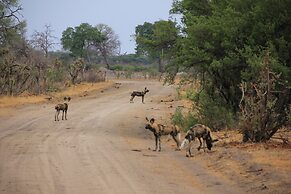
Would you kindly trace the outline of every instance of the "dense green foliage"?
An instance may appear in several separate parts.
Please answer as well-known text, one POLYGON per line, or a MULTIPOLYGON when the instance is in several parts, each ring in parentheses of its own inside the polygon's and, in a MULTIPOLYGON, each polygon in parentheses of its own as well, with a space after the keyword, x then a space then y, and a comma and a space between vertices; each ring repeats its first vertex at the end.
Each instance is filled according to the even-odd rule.
POLYGON ((6 0, 4 1, 0 1, 0 45, 3 49, 3 47, 15 46, 19 41, 22 37, 21 36, 21 31, 22 33, 25 26, 25 22, 21 20, 21 15, 20 11, 22 10, 21 6, 19 4, 18 0, 6 0))
MULTIPOLYGON (((261 106, 269 112, 275 111, 276 115, 270 123, 264 125, 273 126, 272 133, 285 123, 290 110, 291 53, 291 14, 290 10, 291 0, 174 0, 170 14, 181 14, 181 25, 177 26, 176 22, 170 21, 158 21, 153 23, 145 22, 135 28, 136 54, 140 56, 146 56, 157 61, 161 72, 165 69, 168 74, 167 78, 173 79, 176 72, 187 72, 190 81, 199 78, 201 85, 201 91, 193 94, 188 94, 188 98, 192 100, 198 108, 198 115, 189 113, 186 117, 178 109, 173 118, 173 123, 187 123, 187 118, 192 121, 202 122, 214 128, 220 128, 232 126, 241 114, 242 93, 241 83, 254 83, 261 85, 261 81, 257 76, 261 71, 266 55, 269 61, 267 65, 270 70, 266 76, 278 75, 273 85, 272 91, 266 90, 270 97, 265 99, 261 106), (273 123, 280 123, 275 127, 273 123)), ((256 124, 248 127, 253 131, 256 124)), ((267 84, 269 89, 272 87, 267 84)), ((254 112, 250 114, 258 114, 254 112)))
POLYGON ((290 87, 291 75, 291 14, 290 10, 291 5, 291 1, 287 0, 276 1, 272 0, 217 0, 213 1, 205 0, 176 0, 173 4, 172 13, 181 14, 183 27, 182 31, 183 35, 179 42, 180 48, 176 55, 176 64, 171 64, 183 71, 191 72, 200 77, 202 82, 203 98, 199 98, 202 106, 201 99, 209 99, 205 102, 214 102, 214 105, 210 105, 203 109, 204 114, 215 111, 210 111, 213 107, 221 106, 218 111, 226 115, 221 109, 225 109, 235 114, 239 111, 239 103, 242 95, 239 86, 241 82, 250 82, 255 80, 262 64, 264 56, 268 53, 270 60, 269 67, 273 71, 281 74, 281 78, 285 84, 285 87, 290 87))
POLYGON ((176 48, 176 44, 178 37, 178 30, 175 22, 171 21, 165 21, 161 20, 154 23, 154 24, 146 22, 142 25, 137 25, 135 32, 136 43, 137 45, 136 50, 138 55, 144 55, 158 61, 159 67, 160 72, 164 71, 164 63, 167 63, 167 61, 171 60, 176 48))
POLYGON ((184 1, 175 1, 173 11, 183 14, 184 31, 183 46, 181 52, 178 53, 179 61, 183 67, 193 69, 205 76, 203 87, 209 95, 215 97, 217 92, 225 105, 230 105, 234 112, 238 110, 238 105, 241 93, 238 87, 239 83, 243 80, 248 81, 255 77, 257 71, 260 64, 260 57, 268 50, 273 61, 270 65, 277 71, 282 73, 285 79, 290 79, 291 39, 291 15, 288 9, 290 6, 290 1, 281 1, 279 2, 271 0, 267 1, 256 1, 234 0, 230 1, 184 0, 184 1))
MULTIPOLYGON (((115 64, 126 65, 149 65, 153 63, 154 62, 147 57, 134 54, 126 54, 125 55, 121 55, 109 56, 108 59, 107 57, 108 63, 115 65, 115 64)), ((91 58, 95 61, 95 63, 99 64, 103 64, 103 62, 104 58, 101 56, 96 56, 91 58)))
POLYGON ((71 51, 72 54, 77 57, 85 57, 86 53, 91 45, 97 45, 101 43, 101 42, 105 40, 105 38, 101 33, 96 27, 93 27, 87 23, 83 23, 75 27, 76 28, 69 27, 63 32, 61 40, 64 49, 71 51))
POLYGON ((110 69, 109 61, 109 57, 113 56, 118 54, 120 45, 120 40, 119 42, 118 37, 114 32, 112 28, 104 24, 99 24, 94 27, 85 22, 74 28, 69 27, 63 32, 61 40, 64 49, 70 51, 73 56, 85 58, 88 63, 92 63, 92 58, 97 58, 101 56, 108 69, 110 69))
POLYGON ((199 121, 195 115, 193 113, 189 112, 185 115, 182 113, 182 109, 181 108, 177 108, 174 113, 172 117, 172 120, 173 124, 177 125, 183 129, 186 132, 193 126, 199 122, 199 121))

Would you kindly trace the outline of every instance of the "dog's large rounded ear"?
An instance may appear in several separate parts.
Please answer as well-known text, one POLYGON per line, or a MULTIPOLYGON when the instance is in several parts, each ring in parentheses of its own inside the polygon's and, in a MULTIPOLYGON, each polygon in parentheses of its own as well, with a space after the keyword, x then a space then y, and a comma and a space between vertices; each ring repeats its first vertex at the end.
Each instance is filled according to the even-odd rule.
POLYGON ((149 120, 147 117, 144 119, 147 119, 145 120, 149 122, 149 120))
POLYGON ((151 118, 150 123, 152 123, 152 125, 155 121, 155 119, 153 118, 151 118))
POLYGON ((64 101, 68 100, 67 99, 67 97, 64 97, 64 101))
POLYGON ((71 97, 68 97, 68 101, 72 100, 71 99, 71 97))

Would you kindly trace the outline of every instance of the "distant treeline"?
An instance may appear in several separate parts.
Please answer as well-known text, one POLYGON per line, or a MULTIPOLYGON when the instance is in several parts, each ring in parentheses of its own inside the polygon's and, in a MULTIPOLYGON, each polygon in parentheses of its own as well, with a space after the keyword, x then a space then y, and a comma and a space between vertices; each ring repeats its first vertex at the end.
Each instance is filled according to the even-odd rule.
MULTIPOLYGON (((135 54, 122 54, 124 55, 108 56, 107 62, 111 65, 131 65, 144 66, 148 66, 154 63, 155 61, 146 56, 142 56, 135 54)), ((72 59, 72 55, 70 53, 61 51, 53 51, 55 52, 50 52, 50 54, 52 57, 61 59, 64 61, 69 61, 72 59)), ((106 64, 103 57, 101 56, 95 55, 91 55, 90 58, 91 59, 86 61, 88 62, 89 60, 91 64, 106 65, 106 64)))

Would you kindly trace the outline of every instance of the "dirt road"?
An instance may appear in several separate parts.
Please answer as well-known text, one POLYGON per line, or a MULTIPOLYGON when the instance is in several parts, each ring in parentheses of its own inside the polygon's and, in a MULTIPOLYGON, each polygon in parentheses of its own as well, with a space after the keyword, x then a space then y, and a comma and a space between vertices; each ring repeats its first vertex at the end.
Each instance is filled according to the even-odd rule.
POLYGON ((166 117, 169 111, 168 105, 160 102, 163 97, 174 94, 175 90, 169 86, 163 86, 157 82, 133 82, 123 82, 119 89, 111 88, 102 92, 99 91, 89 97, 74 99, 70 102, 67 121, 54 122, 54 104, 42 104, 25 106, 17 109, 17 113, 12 116, 0 118, 0 193, 15 194, 19 193, 36 194, 43 193, 52 194, 57 193, 61 194, 112 193, 212 193, 244 193, 240 188, 230 181, 219 178, 207 171, 203 165, 197 161, 186 158, 183 152, 174 151, 174 141, 165 143, 166 139, 163 139, 162 152, 154 152, 150 150, 154 145, 153 135, 144 129, 145 117, 166 117), (140 89, 147 86, 150 90, 145 99, 145 104, 141 104, 141 98, 134 98, 135 103, 129 103, 130 91, 140 89))

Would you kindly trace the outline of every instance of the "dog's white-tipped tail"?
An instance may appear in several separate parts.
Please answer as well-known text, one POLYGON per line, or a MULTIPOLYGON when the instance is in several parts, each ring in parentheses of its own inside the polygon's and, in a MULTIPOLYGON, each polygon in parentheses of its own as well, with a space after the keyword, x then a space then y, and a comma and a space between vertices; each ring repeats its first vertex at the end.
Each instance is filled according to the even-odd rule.
POLYGON ((186 149, 189 145, 189 140, 188 139, 184 139, 181 144, 180 147, 181 151, 183 149, 186 149))

